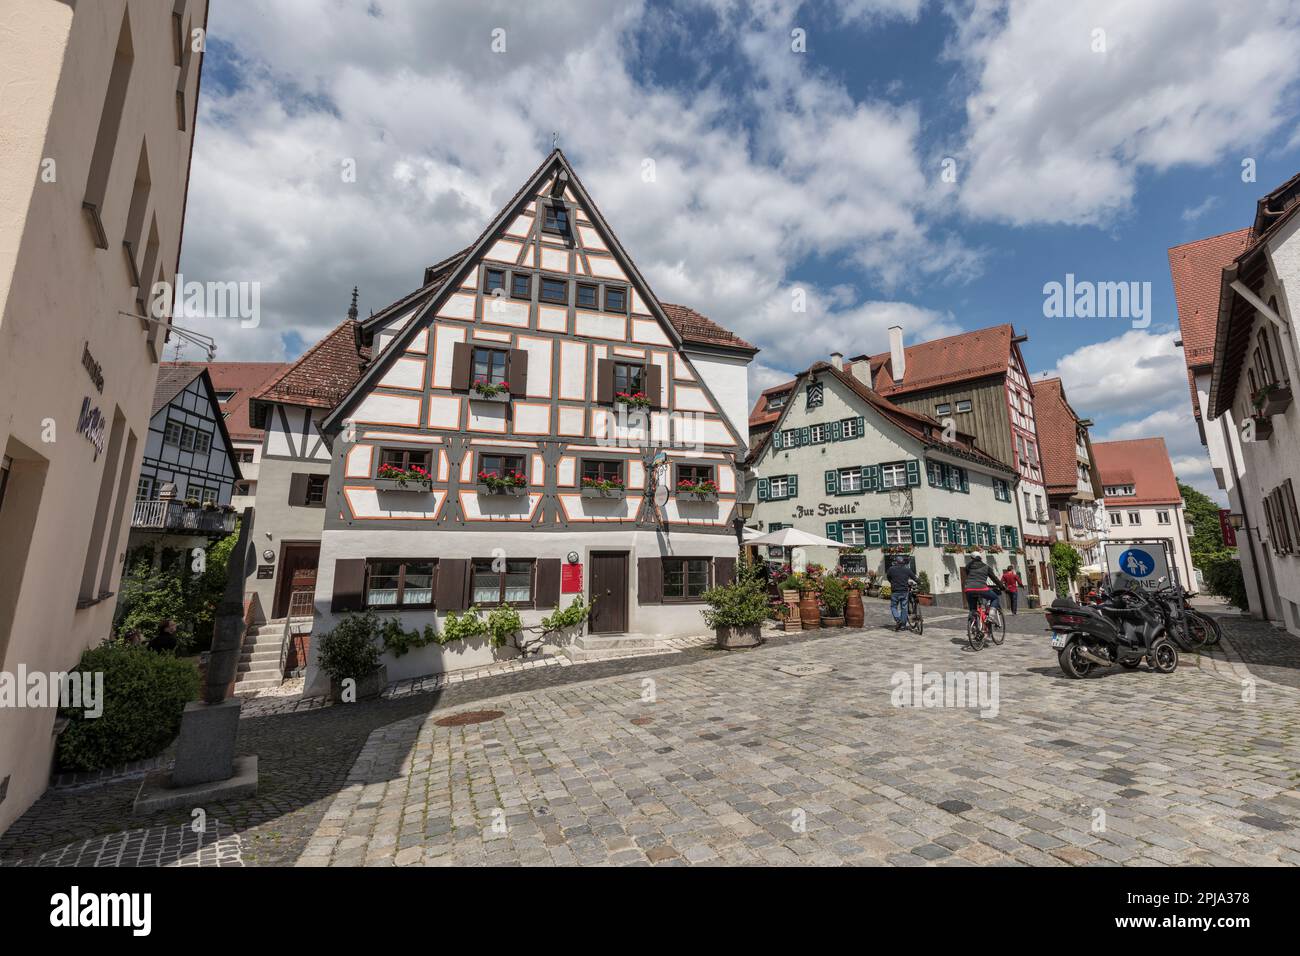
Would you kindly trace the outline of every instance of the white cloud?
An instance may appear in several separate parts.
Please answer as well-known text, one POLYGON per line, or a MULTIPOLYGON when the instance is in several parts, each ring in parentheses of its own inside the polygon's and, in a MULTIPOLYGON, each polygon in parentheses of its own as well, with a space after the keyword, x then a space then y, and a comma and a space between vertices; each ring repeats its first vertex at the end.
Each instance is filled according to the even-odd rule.
POLYGON ((1282 125, 1300 68, 1300 8, 1287 0, 1260 0, 1247 10, 1216 0, 1076 0, 1066 4, 1031 0, 954 0, 950 7, 959 30, 950 50, 976 84, 967 101, 966 169, 960 186, 960 204, 970 215, 1014 223, 1104 224, 1131 209, 1137 175, 1143 168, 1162 172, 1177 164, 1209 164, 1238 150, 1258 147, 1282 125), (1104 52, 1094 51, 1094 30, 1104 30, 1104 52))
POLYGON ((1197 221, 1207 213, 1218 205, 1218 197, 1209 194, 1202 202, 1195 206, 1186 208, 1181 212, 1181 217, 1184 222, 1193 223, 1197 221))

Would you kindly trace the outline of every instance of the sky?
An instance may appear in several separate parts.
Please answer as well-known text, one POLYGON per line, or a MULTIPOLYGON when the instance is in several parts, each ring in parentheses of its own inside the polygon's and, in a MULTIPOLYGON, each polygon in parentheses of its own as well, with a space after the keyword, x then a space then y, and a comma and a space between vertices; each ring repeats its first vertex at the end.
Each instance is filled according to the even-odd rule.
POLYGON ((885 351, 889 325, 901 325, 908 343, 1007 322, 1029 337, 1023 348, 1032 373, 1060 375, 1075 412, 1094 421, 1093 441, 1163 435, 1180 478, 1220 500, 1191 412, 1167 257, 1168 247, 1250 224, 1257 199, 1300 169, 1300 6, 1281 0, 1072 0, 1068 4, 1021 0, 670 0, 622 3, 617 0, 276 0, 268 5, 212 0, 181 263, 185 280, 258 283, 261 316, 255 328, 233 319, 186 318, 186 324, 215 337, 221 361, 292 360, 344 317, 355 285, 364 316, 420 286, 423 268, 470 243, 557 142, 659 299, 691 306, 757 345, 750 395, 829 355, 885 351), (1049 315, 1044 288, 1069 276, 1092 282, 1150 283, 1145 315, 1089 317, 1049 315))

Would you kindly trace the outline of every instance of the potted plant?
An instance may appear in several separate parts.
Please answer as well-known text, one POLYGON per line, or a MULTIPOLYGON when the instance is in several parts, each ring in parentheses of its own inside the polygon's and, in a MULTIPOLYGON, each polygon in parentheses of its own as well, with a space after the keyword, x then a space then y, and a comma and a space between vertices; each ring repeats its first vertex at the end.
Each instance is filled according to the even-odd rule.
POLYGON ((878 591, 878 596, 884 600, 889 600, 892 594, 892 588, 888 583, 881 585, 878 591))
POLYGON ((800 598, 799 603, 799 613, 804 629, 816 629, 820 627, 820 582, 806 572, 795 575, 800 598))
POLYGON ((848 597, 848 592, 843 581, 836 577, 826 577, 822 583, 821 598, 825 611, 821 622, 823 627, 843 627, 845 623, 844 613, 848 597))
POLYGON ((959 555, 965 553, 965 547, 961 545, 953 543, 944 545, 943 550, 945 554, 959 555))
POLYGON ((517 471, 500 475, 494 471, 484 471, 479 472, 477 477, 480 488, 480 493, 492 495, 520 496, 527 487, 527 477, 522 473, 517 471))
POLYGON ((651 400, 645 392, 641 391, 637 391, 632 393, 624 392, 620 392, 616 393, 615 398, 616 403, 640 409, 648 409, 651 405, 651 400))
POLYGON ((923 571, 918 574, 918 603, 923 606, 933 606, 933 596, 931 592, 931 583, 927 572, 923 571))
POLYGON ((1255 440, 1267 440, 1271 438, 1273 433, 1273 425, 1271 419, 1261 414, 1257 414, 1247 419, 1247 421, 1252 424, 1255 440))
POLYGON ((855 577, 847 579, 845 583, 846 593, 845 618, 847 627, 862 627, 865 622, 865 611, 862 601, 863 582, 855 577))
POLYGON ((878 596, 880 587, 879 580, 879 572, 872 571, 868 573, 868 579, 865 590, 866 595, 870 597, 878 596))
POLYGON ((1264 386, 1257 391, 1253 398, 1253 405, 1260 416, 1267 417, 1283 413, 1292 402, 1292 392, 1289 386, 1274 382, 1264 386))
POLYGON ((386 667, 380 663, 380 650, 376 640, 379 629, 378 619, 373 612, 346 614, 334 628, 319 638, 320 667, 331 678, 331 699, 352 701, 378 696, 386 685, 386 667))
POLYGON ((761 626, 768 614, 768 606, 763 587, 753 563, 743 557, 738 563, 735 579, 732 583, 713 587, 704 592, 703 599, 709 607, 702 612, 707 626, 714 629, 718 648, 729 649, 753 647, 762 643, 761 626))
POLYGON ((375 487, 380 490, 424 492, 430 489, 432 482, 432 476, 423 466, 415 465, 405 469, 389 464, 381 464, 377 472, 375 487))
POLYGON ((187 497, 184 501, 184 505, 188 508, 197 508, 201 505, 199 499, 192 497, 187 497))
POLYGON ((707 479, 697 482, 686 478, 677 483, 678 497, 693 498, 699 500, 709 500, 717 498, 719 488, 716 482, 707 479))
POLYGON ((216 510, 218 506, 217 506, 216 502, 210 499, 207 499, 202 502, 202 509, 206 512, 211 512, 216 510))
POLYGON ((507 402, 510 398, 509 382, 492 383, 484 379, 478 379, 471 385, 475 398, 486 401, 507 402))
POLYGON ((615 476, 607 479, 599 479, 588 477, 582 478, 581 493, 582 497, 597 497, 620 498, 624 497, 625 491, 621 477, 615 476))

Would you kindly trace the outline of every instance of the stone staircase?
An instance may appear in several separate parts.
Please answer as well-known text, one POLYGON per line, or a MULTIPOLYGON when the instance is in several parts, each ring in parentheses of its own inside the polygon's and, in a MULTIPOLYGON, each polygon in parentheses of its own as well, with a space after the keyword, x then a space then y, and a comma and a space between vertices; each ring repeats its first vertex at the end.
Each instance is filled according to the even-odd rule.
POLYGON ((563 653, 574 663, 669 653, 674 649, 663 636, 650 634, 637 634, 601 635, 583 634, 563 648, 563 653))
MULTIPOLYGON (((267 620, 264 624, 251 626, 247 631, 237 667, 236 683, 234 690, 237 695, 250 694, 278 686, 284 681, 280 668, 280 655, 285 623, 285 618, 267 620)), ((296 633, 302 633, 299 622, 295 620, 294 627, 296 633)), ((306 620, 300 623, 309 630, 312 621, 306 620)))

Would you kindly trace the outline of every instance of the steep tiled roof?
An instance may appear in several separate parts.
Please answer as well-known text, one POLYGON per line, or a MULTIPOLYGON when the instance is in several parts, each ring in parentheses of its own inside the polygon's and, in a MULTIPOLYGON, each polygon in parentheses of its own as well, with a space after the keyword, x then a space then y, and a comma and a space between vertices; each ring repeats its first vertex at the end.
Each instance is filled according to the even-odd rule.
POLYGON ((249 421, 249 398, 287 367, 287 363, 263 362, 216 362, 212 363, 176 362, 162 364, 162 369, 175 368, 207 369, 216 392, 234 392, 234 396, 220 405, 225 415, 228 433, 234 440, 259 440, 262 436, 262 429, 254 428, 249 421))
POLYGON ((1247 248, 1251 238, 1251 227, 1242 229, 1169 248, 1168 253, 1186 364, 1191 369, 1210 365, 1213 361, 1215 330, 1218 315, 1222 270, 1247 248))
POLYGON ((333 408, 357 381, 370 357, 370 348, 358 347, 358 322, 348 317, 252 397, 256 400, 327 409, 333 408))
POLYGON ((901 383, 894 384, 889 352, 855 358, 854 362, 869 360, 874 375, 875 389, 883 395, 899 394, 973 380, 1005 372, 1010 363, 1013 328, 1007 324, 962 333, 905 347, 905 374, 901 383))
POLYGON ((757 352, 758 348, 689 307, 660 301, 664 312, 684 341, 692 343, 717 346, 757 352))
POLYGON ((1032 381, 1033 405, 1043 469, 1044 484, 1050 494, 1074 494, 1078 489, 1078 478, 1076 444, 1078 421, 1064 394, 1061 378, 1032 381))
POLYGON ((1108 442, 1094 442, 1092 446, 1103 486, 1130 484, 1135 485, 1136 495, 1111 499, 1118 505, 1176 504, 1182 501, 1164 439, 1158 437, 1108 442))
POLYGON ((150 418, 167 405, 197 377, 202 373, 204 366, 197 363, 180 365, 173 363, 165 363, 160 366, 151 409, 150 418))
POLYGON ((751 430, 771 425, 780 417, 781 408, 769 408, 769 399, 774 395, 789 391, 794 386, 794 380, 768 388, 761 393, 749 417, 749 426, 751 430))

